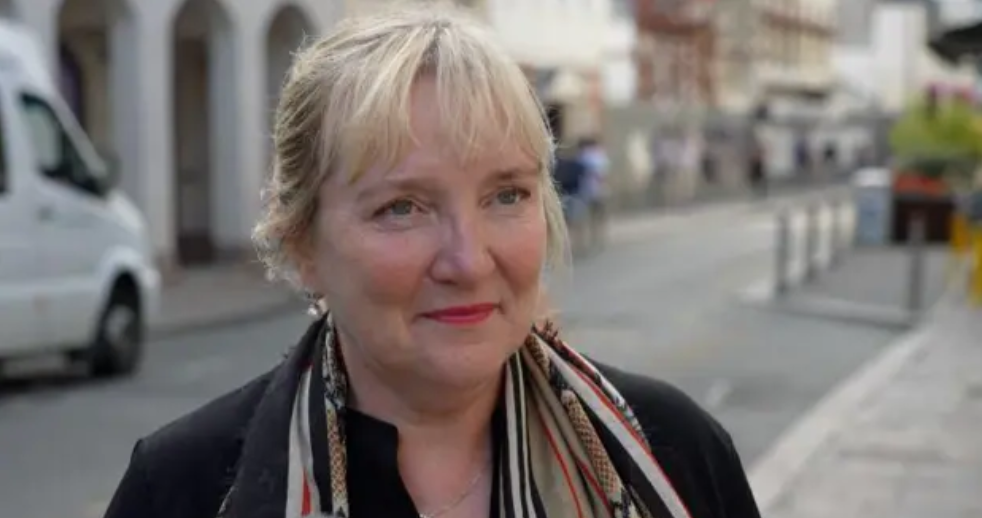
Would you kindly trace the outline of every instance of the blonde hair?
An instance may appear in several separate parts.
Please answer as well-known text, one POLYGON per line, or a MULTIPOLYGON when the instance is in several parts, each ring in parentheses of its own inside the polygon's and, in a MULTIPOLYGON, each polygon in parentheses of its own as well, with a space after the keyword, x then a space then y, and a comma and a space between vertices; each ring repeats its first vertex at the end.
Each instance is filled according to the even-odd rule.
POLYGON ((522 70, 478 23, 451 6, 428 3, 424 6, 404 6, 373 15, 341 20, 333 32, 298 52, 288 73, 275 114, 273 171, 264 194, 264 213, 252 235, 270 278, 283 278, 301 288, 294 260, 306 249, 317 210, 319 187, 328 176, 342 171, 354 180, 368 168, 392 166, 415 144, 410 127, 409 103, 412 86, 421 74, 435 77, 446 136, 462 161, 489 150, 485 147, 503 133, 507 144, 518 144, 521 150, 538 161, 541 171, 548 236, 547 251, 549 266, 567 265, 569 244, 560 199, 551 178, 554 145, 543 110, 522 70))

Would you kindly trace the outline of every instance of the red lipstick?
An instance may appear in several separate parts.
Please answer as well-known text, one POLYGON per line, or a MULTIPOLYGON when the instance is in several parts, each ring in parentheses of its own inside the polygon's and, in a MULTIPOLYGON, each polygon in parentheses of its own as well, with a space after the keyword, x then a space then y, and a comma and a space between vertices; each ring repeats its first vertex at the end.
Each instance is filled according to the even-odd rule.
POLYGON ((474 325, 482 322, 489 318, 498 307, 496 304, 487 303, 471 305, 449 307, 429 312, 423 313, 424 317, 441 323, 455 325, 474 325))

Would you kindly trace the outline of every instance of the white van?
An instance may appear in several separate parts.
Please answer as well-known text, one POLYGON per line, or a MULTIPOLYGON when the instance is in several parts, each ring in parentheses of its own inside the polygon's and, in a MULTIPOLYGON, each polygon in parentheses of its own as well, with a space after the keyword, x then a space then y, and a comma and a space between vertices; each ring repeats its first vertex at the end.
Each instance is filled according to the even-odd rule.
POLYGON ((132 373, 140 363, 147 322, 158 311, 160 282, 142 215, 117 187, 117 174, 97 153, 60 95, 41 48, 31 33, 16 25, 0 20, 0 369, 4 361, 29 355, 63 353, 72 361, 84 362, 92 375, 103 376, 132 373))

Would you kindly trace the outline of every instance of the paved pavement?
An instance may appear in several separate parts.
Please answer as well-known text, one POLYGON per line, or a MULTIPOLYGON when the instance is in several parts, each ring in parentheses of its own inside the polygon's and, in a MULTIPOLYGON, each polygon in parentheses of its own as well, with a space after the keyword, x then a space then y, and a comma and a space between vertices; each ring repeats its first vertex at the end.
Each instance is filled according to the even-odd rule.
POLYGON ((928 248, 922 252, 920 274, 913 273, 911 252, 903 247, 876 247, 850 250, 845 260, 833 268, 824 270, 812 281, 798 280, 795 288, 780 297, 768 291, 768 297, 757 299, 777 310, 830 319, 852 324, 892 327, 903 330, 918 325, 922 317, 939 298, 948 284, 949 253, 945 247, 928 248), (917 304, 912 304, 911 294, 917 291, 917 304))
POLYGON ((302 301, 297 294, 284 285, 271 283, 265 278, 263 269, 257 260, 256 264, 244 264, 224 265, 179 272, 166 285, 162 294, 161 311, 151 327, 152 336, 159 338, 180 333, 185 333, 206 327, 231 324, 302 307, 302 301))
MULTIPOLYGON (((916 280, 912 275, 912 253, 904 247, 871 247, 854 249, 838 270, 820 275, 813 282, 792 293, 791 299, 820 298, 832 300, 841 300, 872 307, 892 308, 901 309, 906 307, 911 283, 916 280)), ((922 254, 924 267, 919 281, 924 306, 928 307, 941 296, 946 284, 949 253, 947 247, 931 247, 925 249, 922 254)))
MULTIPOLYGON (((766 206, 743 206, 727 211, 691 213, 690 217, 637 222, 626 238, 615 241, 605 253, 576 262, 571 277, 554 276, 551 286, 569 337, 577 347, 597 359, 673 382, 719 417, 733 434, 748 467, 763 456, 786 429, 842 380, 899 336, 899 330, 865 325, 850 325, 743 304, 738 295, 742 288, 771 273, 773 220, 766 206)), ((151 343, 143 370, 130 379, 96 383, 57 375, 31 383, 0 386, 0 515, 26 518, 58 516, 99 517, 125 466, 133 440, 272 367, 302 331, 309 318, 299 309, 164 335, 151 343)), ((186 299, 206 308, 222 301, 211 292, 186 299)))
POLYGON ((930 321, 865 367, 792 429, 757 467, 753 475, 754 487, 767 518, 910 518, 928 516, 935 518, 965 518, 982 516, 982 341, 982 308, 968 308, 960 301, 943 303, 930 321))

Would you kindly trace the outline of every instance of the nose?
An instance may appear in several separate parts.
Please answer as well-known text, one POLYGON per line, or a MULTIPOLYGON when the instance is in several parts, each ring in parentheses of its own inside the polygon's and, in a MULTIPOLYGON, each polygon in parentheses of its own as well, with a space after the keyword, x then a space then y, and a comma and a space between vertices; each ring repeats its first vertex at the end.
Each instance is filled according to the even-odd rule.
POLYGON ((438 282, 463 286, 473 286, 489 276, 496 268, 484 227, 478 215, 448 218, 441 233, 440 247, 432 267, 432 276, 438 282))

